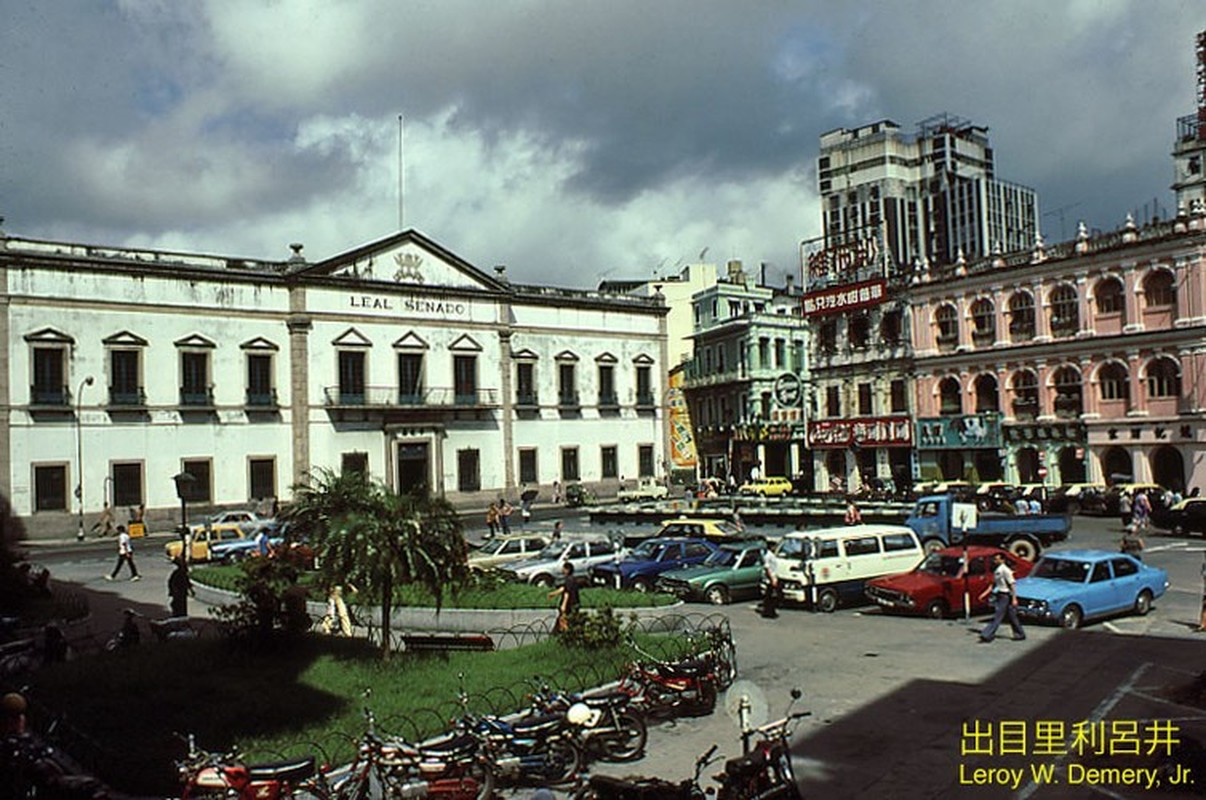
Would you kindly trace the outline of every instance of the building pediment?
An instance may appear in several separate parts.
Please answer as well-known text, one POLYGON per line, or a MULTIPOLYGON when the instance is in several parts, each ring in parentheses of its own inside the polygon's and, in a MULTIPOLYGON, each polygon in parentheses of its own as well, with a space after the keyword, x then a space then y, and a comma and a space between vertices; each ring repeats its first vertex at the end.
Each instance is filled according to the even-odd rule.
POLYGON ((394 342, 392 346, 396 349, 407 350, 425 350, 429 348, 428 343, 413 331, 409 331, 394 342))
POLYGON ((371 347, 372 343, 370 339, 353 327, 348 329, 332 341, 332 344, 337 347, 371 347))
POLYGON ((358 283, 369 281, 376 283, 397 284, 410 287, 451 288, 492 291, 508 291, 508 285, 488 275, 454 254, 414 231, 406 231, 321 262, 304 265, 295 270, 295 275, 341 279, 358 283))
POLYGON ((464 352, 481 352, 483 349, 479 343, 467 334, 463 334, 450 344, 449 349, 453 351, 464 352))
POLYGON ((266 352, 277 352, 280 347, 268 339, 261 337, 257 337, 241 343, 240 348, 245 351, 266 352))
POLYGON ((179 348, 193 348, 216 349, 216 343, 201 334, 195 333, 188 336, 180 338, 174 342, 175 346, 179 348))
POLYGON ((36 344, 54 344, 65 345, 74 344, 74 338, 56 329, 47 327, 28 334, 24 337, 25 341, 36 344))
POLYGON ((147 340, 127 330, 124 330, 102 339, 102 344, 108 347, 144 347, 148 344, 147 340))

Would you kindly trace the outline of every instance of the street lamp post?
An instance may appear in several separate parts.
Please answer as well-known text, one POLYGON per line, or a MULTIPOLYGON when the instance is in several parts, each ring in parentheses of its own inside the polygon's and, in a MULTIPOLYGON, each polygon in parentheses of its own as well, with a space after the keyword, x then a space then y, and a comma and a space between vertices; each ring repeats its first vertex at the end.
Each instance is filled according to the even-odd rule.
POLYGON ((191 559, 189 540, 189 527, 187 521, 187 515, 186 504, 189 493, 197 480, 195 476, 190 473, 182 471, 173 477, 178 497, 181 503, 181 522, 178 531, 182 544, 182 556, 186 561, 191 559))
POLYGON ((81 382, 77 390, 75 416, 76 429, 77 459, 76 467, 77 477, 77 485, 75 493, 79 506, 77 541, 83 541, 85 537, 84 524, 83 465, 82 422, 81 418, 82 394, 85 386, 91 386, 94 382, 93 376, 87 376, 81 382))

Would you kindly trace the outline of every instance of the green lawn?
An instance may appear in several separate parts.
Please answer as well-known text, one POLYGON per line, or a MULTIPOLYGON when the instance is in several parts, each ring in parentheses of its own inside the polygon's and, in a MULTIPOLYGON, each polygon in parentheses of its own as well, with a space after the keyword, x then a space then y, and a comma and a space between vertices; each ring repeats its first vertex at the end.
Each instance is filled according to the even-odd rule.
MULTIPOLYGON (((553 601, 548 599, 548 589, 494 579, 487 576, 474 579, 464 587, 445 595, 444 606, 448 608, 488 609, 553 608, 553 601)), ((666 606, 678 601, 671 595, 656 593, 645 594, 602 587, 584 587, 580 593, 583 608, 599 608, 606 605, 617 609, 627 608, 666 606)), ((194 568, 190 573, 193 581, 234 592, 237 580, 242 573, 238 565, 217 565, 194 568)), ((411 585, 400 587, 395 593, 395 601, 398 606, 430 607, 435 605, 434 598, 420 587, 411 585)), ((311 598, 320 601, 325 600, 325 595, 313 584, 315 573, 304 573, 301 582, 312 586, 311 598)))
MULTIPOLYGON (((556 676, 555 684, 576 690, 614 679, 633 652, 626 648, 598 651, 575 650, 552 640, 509 651, 439 655, 396 655, 387 663, 364 641, 311 636, 261 653, 236 649, 226 640, 169 641, 124 652, 110 652, 46 668, 37 674, 35 697, 68 713, 68 720, 104 747, 96 769, 116 788, 133 793, 162 796, 175 788, 174 760, 184 753, 184 745, 174 734, 194 733, 200 746, 217 752, 236 744, 249 759, 267 759, 312 753, 338 764, 351 760, 355 738, 363 731, 363 709, 367 701, 377 715, 379 729, 414 739, 442 732, 455 712, 460 672, 476 710, 485 711, 523 704, 523 694, 533 675, 556 676), (366 702, 363 691, 373 690, 366 702)), ((641 635, 642 646, 671 654, 686 646, 682 639, 641 635)))

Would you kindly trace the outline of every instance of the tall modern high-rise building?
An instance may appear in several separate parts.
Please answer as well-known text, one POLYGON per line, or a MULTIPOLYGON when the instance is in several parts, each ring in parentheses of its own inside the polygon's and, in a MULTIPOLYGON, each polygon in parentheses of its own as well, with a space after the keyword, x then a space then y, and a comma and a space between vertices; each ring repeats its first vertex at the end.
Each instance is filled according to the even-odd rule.
POLYGON ((822 204, 822 227, 827 243, 838 244, 865 237, 867 231, 879 229, 889 272, 901 272, 922 261, 938 265, 956 263, 961 253, 967 260, 1031 247, 1038 232, 1038 196, 1033 189, 996 178, 994 156, 986 128, 944 113, 922 121, 914 134, 905 134, 895 122, 884 120, 853 129, 840 128, 821 135, 817 171, 822 204))

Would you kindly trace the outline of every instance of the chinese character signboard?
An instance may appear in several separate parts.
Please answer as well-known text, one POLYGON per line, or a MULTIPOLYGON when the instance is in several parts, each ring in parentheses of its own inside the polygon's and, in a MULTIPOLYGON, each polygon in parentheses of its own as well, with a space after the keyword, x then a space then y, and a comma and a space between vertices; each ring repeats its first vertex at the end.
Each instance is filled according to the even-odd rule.
POLYGON ((808 438, 809 446, 815 448, 845 448, 856 444, 861 447, 910 446, 913 440, 912 436, 913 428, 911 419, 907 417, 865 417, 867 418, 838 419, 810 422, 808 426, 808 438))
POLYGON ((917 446, 918 450, 999 448, 1002 441, 1000 419, 998 414, 983 414, 920 419, 917 423, 917 446))
POLYGON ((849 311, 882 303, 887 299, 886 280, 879 278, 855 284, 843 285, 809 293, 802 298, 804 317, 818 316, 849 311))

